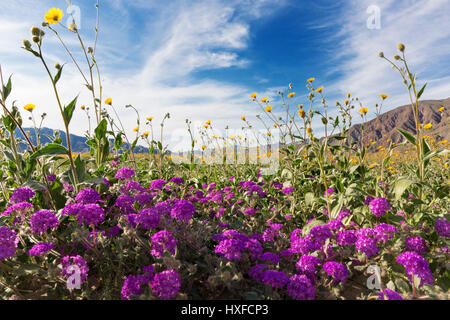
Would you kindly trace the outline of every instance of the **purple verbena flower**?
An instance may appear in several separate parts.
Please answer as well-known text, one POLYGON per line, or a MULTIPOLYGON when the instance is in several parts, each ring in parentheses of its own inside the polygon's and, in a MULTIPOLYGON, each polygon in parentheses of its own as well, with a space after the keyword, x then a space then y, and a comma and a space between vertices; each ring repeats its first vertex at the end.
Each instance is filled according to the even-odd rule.
POLYGON ((88 188, 80 190, 75 199, 78 203, 84 204, 88 204, 95 203, 100 200, 100 196, 98 192, 95 190, 91 188, 88 188))
POLYGON ((450 222, 447 222, 447 220, 444 216, 443 218, 439 219, 436 220, 435 225, 435 229, 438 235, 442 237, 450 238, 450 222))
POLYGON ((53 249, 57 248, 56 247, 54 244, 50 243, 39 243, 35 245, 26 253, 32 256, 35 256, 42 255, 53 249))
POLYGON ((30 223, 31 227, 33 233, 37 233, 41 234, 45 233, 48 229, 53 229, 57 227, 60 223, 60 222, 54 212, 53 212, 49 210, 40 210, 36 212, 35 212, 30 219, 30 223))
POLYGON ((421 255, 427 252, 428 247, 424 239, 420 237, 407 237, 405 241, 405 246, 408 252, 409 251, 413 251, 421 255))
POLYGON ((233 239, 227 239, 219 242, 215 249, 215 253, 219 254, 223 256, 229 260, 240 260, 241 258, 241 254, 245 247, 242 241, 241 240, 233 239))
POLYGON ((376 217, 380 217, 385 215, 387 211, 390 207, 390 203, 384 198, 376 198, 372 200, 369 205, 371 211, 376 217))
MULTIPOLYGON (((80 284, 82 284, 88 276, 89 268, 86 261, 79 255, 73 256, 67 256, 67 255, 62 258, 61 262, 62 266, 62 276, 65 277, 69 277, 74 274, 74 273, 79 271, 80 278, 81 282, 80 284)), ((74 281, 77 278, 75 277, 74 281)))
POLYGON ((280 288, 280 289, 284 288, 289 281, 289 278, 284 272, 275 270, 267 270, 262 273, 261 278, 261 279, 264 284, 269 284, 276 288, 280 288))
POLYGON ((160 273, 156 273, 151 283, 151 287, 155 295, 159 296, 161 300, 166 300, 174 298, 178 293, 181 286, 181 282, 179 274, 173 270, 167 270, 160 273))
POLYGON ((337 262, 331 261, 327 262, 323 265, 323 267, 324 271, 330 276, 332 276, 335 285, 341 282, 344 284, 348 275, 348 271, 345 265, 342 264, 337 262))
POLYGON ((141 284, 138 278, 132 275, 129 275, 125 280, 123 285, 121 291, 122 300, 128 300, 130 299, 130 295, 134 295, 136 296, 140 294, 141 294, 142 290, 140 284, 141 284))
POLYGON ((157 210, 153 209, 144 209, 139 212, 138 217, 138 222, 142 228, 149 230, 152 229, 156 229, 159 225, 160 220, 160 216, 157 210))
POLYGON ((16 189, 13 193, 10 198, 10 202, 14 203, 27 201, 33 197, 34 197, 35 193, 31 188, 27 187, 23 187, 16 189))
POLYGON ((267 261, 273 264, 276 264, 280 262, 280 257, 278 255, 271 252, 264 252, 259 258, 260 260, 267 261))
POLYGON ((193 215, 196 211, 196 209, 194 205, 190 202, 186 200, 179 200, 177 201, 176 201, 171 210, 171 217, 183 222, 187 224, 192 219, 193 215))
POLYGON ((17 247, 19 240, 19 239, 16 233, 12 230, 5 226, 1 226, 0 229, 0 261, 1 261, 7 258, 12 257, 15 255, 15 250, 17 247))
POLYGON ((127 180, 131 178, 132 176, 136 175, 135 171, 133 169, 129 168, 122 168, 118 170, 115 176, 116 179, 123 180, 127 180))
POLYGON ((167 181, 162 179, 159 179, 152 181, 150 185, 150 189, 152 190, 156 189, 158 190, 162 190, 163 188, 167 183, 167 181))
POLYGON ((258 264, 252 267, 251 267, 248 273, 255 281, 262 281, 262 275, 264 271, 264 270, 268 269, 268 266, 265 264, 258 264))
POLYGON ((163 257, 164 253, 165 250, 169 251, 171 255, 174 255, 175 253, 176 248, 177 244, 177 240, 172 236, 172 232, 166 231, 168 230, 161 230, 153 235, 151 238, 152 243, 152 247, 151 254, 156 257, 159 258, 163 257))
POLYGON ((415 252, 408 251, 403 253, 396 258, 396 261, 404 266, 406 270, 406 273, 410 281, 413 282, 414 278, 414 275, 420 278, 421 280, 419 287, 421 287, 425 284, 433 285, 434 278, 429 268, 428 262, 421 256, 415 252))
POLYGON ((315 288, 310 280, 307 276, 303 275, 294 275, 289 278, 289 282, 286 289, 288 295, 292 298, 296 300, 315 300, 315 288))
POLYGON ((104 221, 105 217, 104 209, 97 204, 93 203, 95 204, 86 204, 78 214, 77 218, 79 225, 85 224, 88 226, 92 226, 90 225, 96 226, 103 221, 104 221))
POLYGON ((379 291, 378 296, 379 300, 385 300, 384 297, 384 296, 385 295, 387 298, 387 300, 403 300, 403 299, 400 294, 390 289, 387 288, 380 292, 379 291), (384 294, 384 295, 382 294, 384 290, 384 294))

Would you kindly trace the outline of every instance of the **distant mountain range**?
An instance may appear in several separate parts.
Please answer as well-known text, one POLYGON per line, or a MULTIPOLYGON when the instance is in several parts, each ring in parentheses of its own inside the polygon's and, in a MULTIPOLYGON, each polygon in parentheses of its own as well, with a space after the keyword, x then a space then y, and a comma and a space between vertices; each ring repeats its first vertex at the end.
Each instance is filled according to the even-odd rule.
MULTIPOLYGON (((89 153, 90 147, 86 144, 87 138, 78 135, 70 134, 71 145, 72 147, 72 151, 78 153, 89 153)), ((54 130, 46 127, 41 128, 40 141, 42 145, 49 144, 52 140, 48 137, 54 137, 54 130)), ((29 138, 33 144, 36 144, 37 142, 36 136, 34 128, 22 128, 26 131, 29 130, 29 138)), ((135 153, 148 153, 149 149, 142 146, 137 146, 133 149, 135 153)), ((63 145, 67 147, 67 144, 65 131, 59 129, 60 135, 63 145)), ((24 138, 20 130, 16 128, 15 132, 15 136, 24 140, 24 138)), ((21 151, 27 150, 28 145, 24 143, 21 143, 20 146, 21 151)), ((127 148, 130 146, 125 142, 122 146, 127 148)), ((114 140, 110 139, 111 146, 113 146, 113 141, 114 140)))
MULTIPOLYGON (((378 143, 370 148, 374 149, 380 146, 389 146, 388 140, 397 143, 402 142, 404 138, 400 134, 396 129, 399 128, 415 133, 415 122, 412 110, 411 105, 403 105, 380 115, 377 120, 375 119, 369 121, 365 124, 364 141, 365 145, 370 145, 370 139, 378 143)), ((425 134, 433 137, 435 141, 450 140, 450 98, 440 100, 424 100, 419 102, 420 110, 420 123, 425 124, 432 123, 432 128, 425 131, 425 134), (438 111, 441 107, 445 107, 443 111, 438 111)), ((80 153, 85 153, 89 152, 89 147, 86 142, 88 138, 72 134, 70 136, 73 152, 80 153)), ((54 137, 53 130, 45 127, 41 129, 41 144, 46 144, 51 142, 50 137, 54 137)), ((350 135, 353 141, 360 141, 361 137, 361 124, 355 124, 350 129, 350 135)), ((134 153, 145 153, 150 152, 148 148, 141 146, 135 146, 134 153)), ((36 145, 36 138, 34 128, 23 128, 30 131, 30 139, 36 145)), ((67 147, 65 131, 59 130, 63 145, 67 147)), ((15 136, 23 139, 22 133, 16 128, 15 136)), ((21 151, 27 148, 26 144, 21 144, 21 151)), ((127 142, 122 145, 127 148, 127 142)), ((113 139, 110 144, 113 145, 113 139)), ((200 150, 195 153, 201 153, 200 150)))
MULTIPOLYGON (((411 105, 403 105, 380 115, 377 120, 375 119, 369 121, 365 124, 364 141, 365 145, 370 145, 370 139, 377 142, 372 148, 376 148, 380 146, 388 146, 390 141, 397 143, 403 142, 404 138, 396 129, 400 128, 415 134, 416 130, 415 121, 411 105)), ((424 125, 430 123, 432 124, 432 128, 425 131, 424 135, 432 136, 436 142, 444 140, 450 141, 450 98, 440 100, 427 100, 419 101, 419 107, 420 111, 419 118, 420 123, 424 125), (441 107, 445 107, 443 111, 438 111, 441 107)), ((353 141, 360 141, 361 137, 361 124, 356 124, 350 128, 350 135, 353 141)))

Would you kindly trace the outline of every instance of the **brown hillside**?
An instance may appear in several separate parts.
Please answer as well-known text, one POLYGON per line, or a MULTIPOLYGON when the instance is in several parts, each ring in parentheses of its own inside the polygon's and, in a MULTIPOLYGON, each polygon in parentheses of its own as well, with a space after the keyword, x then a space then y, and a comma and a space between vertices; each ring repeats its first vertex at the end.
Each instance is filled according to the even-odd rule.
MULTIPOLYGON (((369 138, 377 142, 377 146, 381 145, 386 146, 390 143, 386 142, 389 138, 396 143, 402 142, 403 138, 396 129, 400 128, 415 134, 416 130, 414 117, 411 105, 405 105, 387 112, 379 116, 377 122, 375 118, 365 124, 364 143, 370 145, 369 138)), ((425 131, 425 134, 433 137, 435 141, 450 140, 450 98, 442 100, 425 100, 419 102, 420 116, 420 123, 425 124, 432 122, 432 128, 425 131), (442 113, 437 110, 442 107, 446 107, 442 113)), ((361 123, 350 127, 350 133, 353 142, 361 140, 361 123)))

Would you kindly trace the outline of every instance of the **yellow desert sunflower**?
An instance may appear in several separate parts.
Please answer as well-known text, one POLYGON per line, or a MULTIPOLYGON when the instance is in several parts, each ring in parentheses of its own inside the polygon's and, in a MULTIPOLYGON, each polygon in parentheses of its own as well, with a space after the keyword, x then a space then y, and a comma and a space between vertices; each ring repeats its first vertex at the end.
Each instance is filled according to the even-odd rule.
POLYGON ((34 110, 35 106, 34 104, 28 104, 24 106, 24 109, 27 111, 32 112, 34 110))
POLYGON ((322 86, 320 87, 314 91, 317 93, 321 93, 324 87, 322 86))
POLYGON ((44 17, 47 23, 52 24, 58 23, 58 22, 62 20, 63 14, 62 10, 58 8, 52 8, 46 13, 45 17, 44 17))
POLYGON ((364 108, 366 107, 362 108, 359 110, 361 114, 365 114, 364 115, 368 113, 369 109, 368 111, 368 108, 364 108))

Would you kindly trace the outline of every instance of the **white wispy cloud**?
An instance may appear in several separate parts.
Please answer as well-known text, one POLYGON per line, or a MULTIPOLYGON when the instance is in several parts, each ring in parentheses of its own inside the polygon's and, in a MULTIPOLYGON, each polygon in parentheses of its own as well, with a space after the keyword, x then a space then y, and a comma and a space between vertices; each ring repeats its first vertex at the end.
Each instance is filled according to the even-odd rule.
MULTIPOLYGON (((196 71, 234 67, 243 68, 250 62, 240 56, 240 52, 247 47, 251 30, 250 21, 271 14, 285 1, 248 0, 244 1, 198 1, 194 3, 186 1, 174 1, 164 5, 158 1, 133 1, 133 3, 116 0, 102 6, 100 41, 97 53, 102 72, 104 97, 111 96, 128 134, 133 137, 132 129, 136 126, 136 114, 123 106, 130 103, 139 110, 142 118, 155 116, 155 132, 159 132, 159 122, 168 111, 172 118, 166 122, 166 142, 176 130, 185 132, 185 119, 190 118, 198 126, 202 121, 211 120, 218 129, 241 126, 240 117, 244 115, 251 116, 258 112, 249 100, 250 90, 246 87, 213 79, 194 77, 196 71), (145 10, 152 18, 142 22, 137 28, 133 24, 133 10, 145 10)), ((47 112, 46 126, 59 129, 63 127, 49 79, 35 58, 20 48, 21 38, 29 37, 29 29, 42 19, 42 12, 34 12, 32 2, 26 0, 4 9, 6 16, 0 34, 5 48, 10 48, 12 56, 7 57, 6 52, 0 51, 5 73, 14 73, 12 100, 17 100, 16 105, 21 106, 31 102, 37 104, 36 113, 47 112), (15 22, 14 14, 19 6, 30 8, 30 16, 24 17, 19 24, 15 22)), ((83 85, 81 77, 64 51, 47 35, 45 41, 46 49, 45 54, 50 66, 55 62, 68 62, 58 85, 63 102, 67 103, 80 93, 79 104, 92 105, 88 92, 83 85)), ((71 125, 71 132, 81 134, 87 130, 86 116, 79 109, 75 112, 71 125)), ((95 21, 84 9, 82 13, 82 33, 92 29, 95 21)), ((53 7, 59 5, 47 0, 41 7, 53 7)), ((87 43, 92 42, 92 32, 88 31, 87 43)), ((60 8, 65 8, 61 1, 60 8)))
POLYGON ((450 86, 448 74, 444 71, 450 67, 450 41, 450 21, 447 16, 450 11, 450 1, 446 0, 426 1, 353 1, 341 11, 337 13, 335 21, 342 23, 340 31, 332 41, 336 43, 334 55, 330 57, 336 66, 330 72, 340 74, 329 88, 333 93, 342 98, 347 91, 359 96, 365 106, 372 108, 380 101, 378 94, 382 93, 389 94, 390 98, 385 103, 385 111, 409 102, 407 92, 398 73, 392 69, 388 63, 377 56, 378 52, 383 51, 386 57, 392 58, 397 52, 397 43, 404 43, 406 47, 406 55, 410 66, 417 74, 419 87, 428 81, 428 85, 421 99, 437 99, 450 97, 450 86), (368 29, 366 24, 369 14, 365 11, 371 4, 380 7, 381 29, 368 29))

